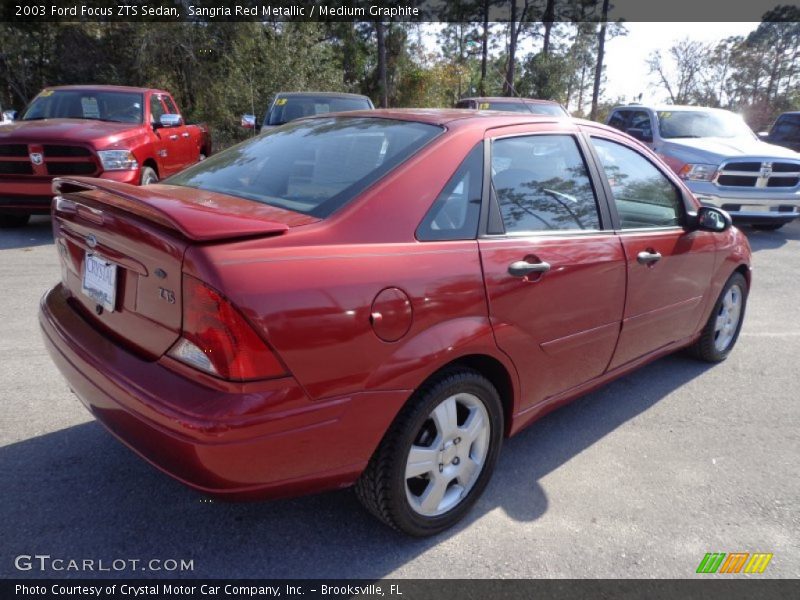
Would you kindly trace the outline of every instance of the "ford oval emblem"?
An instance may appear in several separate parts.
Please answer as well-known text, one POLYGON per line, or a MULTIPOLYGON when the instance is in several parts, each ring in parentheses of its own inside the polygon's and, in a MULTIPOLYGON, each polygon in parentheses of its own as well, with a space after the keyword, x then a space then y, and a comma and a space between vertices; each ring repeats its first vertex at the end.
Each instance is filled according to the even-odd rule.
POLYGON ((97 240, 95 236, 91 234, 86 237, 86 244, 91 248, 95 248, 97 245, 97 240))

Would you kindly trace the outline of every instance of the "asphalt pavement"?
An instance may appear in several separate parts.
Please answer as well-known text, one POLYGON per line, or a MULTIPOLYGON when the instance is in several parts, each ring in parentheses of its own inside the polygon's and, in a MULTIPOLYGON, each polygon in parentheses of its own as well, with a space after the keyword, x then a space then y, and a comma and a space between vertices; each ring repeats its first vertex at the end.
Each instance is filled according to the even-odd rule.
POLYGON ((409 539, 384 527, 363 510, 350 490, 280 501, 239 504, 212 502, 153 469, 110 436, 73 397, 43 347, 36 316, 39 297, 60 278, 48 218, 41 217, 24 229, 0 232, 0 528, 0 577, 172 576, 210 578, 527 578, 550 577, 629 578, 691 578, 706 552, 766 552, 774 555, 765 573, 746 577, 800 578, 800 258, 800 222, 771 233, 746 230, 754 251, 754 282, 743 330, 735 351, 726 362, 712 367, 678 354, 660 360, 553 413, 505 443, 493 481, 469 517, 456 528, 428 540, 409 539), (16 569, 16 557, 37 554, 65 560, 128 561, 121 572, 90 572, 16 569), (161 561, 192 561, 193 571, 140 571, 152 559, 161 561))

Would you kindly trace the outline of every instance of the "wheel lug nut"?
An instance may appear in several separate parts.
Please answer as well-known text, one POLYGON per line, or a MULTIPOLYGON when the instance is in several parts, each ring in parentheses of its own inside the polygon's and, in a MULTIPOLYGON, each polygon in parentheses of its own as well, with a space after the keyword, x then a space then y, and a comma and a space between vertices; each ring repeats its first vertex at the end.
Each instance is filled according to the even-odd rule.
POLYGON ((443 463, 439 463, 439 472, 442 473, 443 471, 444 466, 443 463))
POLYGON ((461 438, 460 437, 456 437, 453 442, 455 444, 459 444, 461 442, 461 438))
POLYGON ((454 457, 456 458, 453 458, 452 463, 454 465, 458 465, 460 463, 460 459, 458 457, 454 457))

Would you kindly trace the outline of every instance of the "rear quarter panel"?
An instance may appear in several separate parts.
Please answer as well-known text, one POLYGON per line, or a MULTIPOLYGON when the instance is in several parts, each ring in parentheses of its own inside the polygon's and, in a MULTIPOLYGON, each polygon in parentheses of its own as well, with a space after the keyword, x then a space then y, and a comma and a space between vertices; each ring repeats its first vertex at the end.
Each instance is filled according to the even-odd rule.
POLYGON ((454 132, 435 141, 343 209, 318 224, 296 227, 280 237, 213 246, 195 246, 188 250, 183 268, 225 293, 261 331, 311 397, 317 399, 366 390, 412 390, 439 367, 461 356, 478 352, 492 355, 514 372, 508 360, 495 346, 489 322, 477 241, 419 242, 413 237, 417 227, 441 189, 470 150, 482 140, 482 131, 454 132), (380 291, 392 287, 402 290, 409 300, 413 320, 406 334, 396 342, 385 341, 376 336, 370 321, 373 301, 380 291))

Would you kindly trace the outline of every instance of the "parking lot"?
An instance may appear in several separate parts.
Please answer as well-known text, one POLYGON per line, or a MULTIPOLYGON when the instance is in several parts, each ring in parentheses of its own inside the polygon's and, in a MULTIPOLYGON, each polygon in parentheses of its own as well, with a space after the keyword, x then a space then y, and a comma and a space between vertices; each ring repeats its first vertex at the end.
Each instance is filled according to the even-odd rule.
POLYGON ((2 286, 0 353, 0 421, 0 523, 0 573, 3 577, 102 576, 109 573, 17 571, 13 558, 23 554, 45 554, 64 559, 193 560, 194 571, 178 573, 124 571, 115 575, 248 578, 493 578, 574 577, 613 578, 692 577, 706 552, 767 552, 775 555, 762 577, 800 578, 800 318, 800 222, 771 233, 747 230, 754 253, 754 284, 739 344, 727 362, 713 367, 679 355, 664 358, 554 413, 505 443, 495 477, 475 508, 461 525, 432 539, 414 540, 396 534, 367 515, 349 490, 296 499, 246 504, 213 503, 150 467, 105 432, 73 397, 43 348, 36 317, 38 299, 60 276, 47 218, 37 216, 28 228, 0 232, 0 279, 2 286))

